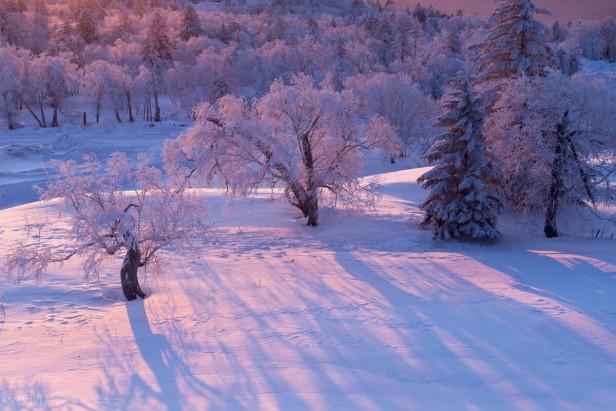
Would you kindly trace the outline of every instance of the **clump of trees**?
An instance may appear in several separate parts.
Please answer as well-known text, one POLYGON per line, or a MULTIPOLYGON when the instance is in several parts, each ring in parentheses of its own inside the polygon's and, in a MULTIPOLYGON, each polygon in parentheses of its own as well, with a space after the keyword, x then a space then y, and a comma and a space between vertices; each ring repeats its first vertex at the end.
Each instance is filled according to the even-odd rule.
MULTIPOLYGON (((556 52, 549 46, 547 29, 533 17, 545 11, 539 9, 529 0, 502 0, 495 11, 484 40, 472 48, 478 80, 457 80, 452 83, 453 93, 445 102, 446 114, 438 123, 448 132, 438 140, 425 157, 436 167, 419 179, 431 192, 422 207, 426 213, 426 222, 434 226, 437 237, 497 238, 495 212, 501 208, 501 200, 512 209, 524 212, 541 209, 545 215, 544 232, 548 238, 558 237, 557 218, 559 210, 564 203, 592 207, 601 199, 611 198, 610 177, 615 170, 610 160, 616 148, 616 129, 611 121, 616 111, 616 97, 606 84, 574 73, 561 48, 556 52), (477 86, 483 91, 483 98, 478 98, 475 90, 477 86), (498 182, 499 191, 493 190, 498 182)), ((551 35, 558 42, 564 41, 568 34, 560 25, 554 25, 551 35)))

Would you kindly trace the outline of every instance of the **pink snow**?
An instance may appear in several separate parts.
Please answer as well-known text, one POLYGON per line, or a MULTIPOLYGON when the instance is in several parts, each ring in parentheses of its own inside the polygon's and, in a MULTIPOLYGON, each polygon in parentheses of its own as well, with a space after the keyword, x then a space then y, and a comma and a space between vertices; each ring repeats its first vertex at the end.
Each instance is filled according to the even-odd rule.
MULTIPOLYGON (((212 235, 206 250, 166 250, 170 268, 159 274, 148 273, 143 287, 151 294, 145 301, 125 303, 119 288, 119 260, 109 260, 99 281, 84 281, 78 260, 50 269, 39 284, 28 281, 15 285, 3 277, 0 281, 5 317, 0 326, 0 409, 14 403, 24 408, 92 409, 333 410, 606 410, 616 404, 616 262, 613 240, 566 235, 556 240, 544 240, 532 220, 520 228, 506 218, 502 225, 506 239, 493 245, 433 242, 431 232, 421 229, 419 206, 425 193, 414 182, 425 168, 378 175, 384 191, 376 209, 361 213, 343 210, 324 212, 320 228, 306 228, 292 207, 265 190, 248 199, 232 201, 214 189, 201 193, 211 205, 212 235)), ((24 223, 55 222, 52 231, 43 232, 41 240, 61 244, 62 222, 56 220, 53 204, 36 203, 0 211, 0 252, 4 254, 22 240, 24 223)))

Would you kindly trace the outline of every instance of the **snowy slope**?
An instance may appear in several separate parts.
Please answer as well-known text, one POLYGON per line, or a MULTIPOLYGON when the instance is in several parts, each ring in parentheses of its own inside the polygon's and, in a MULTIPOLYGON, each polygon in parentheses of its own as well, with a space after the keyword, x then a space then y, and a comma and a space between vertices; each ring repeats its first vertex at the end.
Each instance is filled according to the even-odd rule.
MULTIPOLYGON (((84 281, 77 261, 51 270, 39 285, 29 281, 17 286, 0 279, 6 315, 0 334, 0 407, 83 409, 342 410, 609 410, 616 404, 616 262, 613 240, 566 237, 553 241, 525 235, 510 222, 504 222, 505 240, 495 245, 432 243, 431 234, 418 227, 418 205, 424 195, 414 182, 423 170, 408 170, 380 175, 385 193, 376 210, 361 214, 343 211, 326 212, 318 229, 303 227, 292 208, 264 193, 252 199, 229 202, 217 191, 202 194, 210 203, 214 227, 209 247, 200 253, 168 250, 169 265, 165 273, 144 280, 151 296, 144 301, 128 303, 120 301, 118 261, 109 261, 99 281, 84 281)), ((0 212, 2 253, 20 242, 23 224, 54 218, 53 206, 34 203, 0 212)), ((42 241, 61 242, 61 231, 44 232, 42 241)))

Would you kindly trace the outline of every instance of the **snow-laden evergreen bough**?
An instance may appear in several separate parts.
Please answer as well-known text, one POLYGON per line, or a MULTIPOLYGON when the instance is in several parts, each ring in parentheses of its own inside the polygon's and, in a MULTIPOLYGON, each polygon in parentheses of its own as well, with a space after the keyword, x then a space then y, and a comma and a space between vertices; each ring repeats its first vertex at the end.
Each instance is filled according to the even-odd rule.
POLYGON ((501 0, 490 21, 492 26, 485 40, 479 48, 477 67, 483 81, 493 81, 520 75, 533 76, 543 74, 550 61, 550 55, 544 36, 545 27, 533 17, 538 14, 549 14, 546 10, 537 8, 531 0, 501 0))
POLYGON ((54 245, 37 242, 17 248, 8 258, 5 265, 5 270, 18 281, 29 275, 40 276, 50 264, 61 263, 78 256, 83 258, 83 268, 86 276, 95 276, 99 274, 104 259, 124 251, 126 255, 120 271, 121 287, 127 300, 146 297, 138 282, 138 272, 139 268, 157 267, 160 262, 158 254, 163 248, 173 244, 194 247, 203 239, 207 228, 204 222, 206 208, 201 200, 186 189, 187 177, 175 174, 174 170, 168 173, 150 165, 147 157, 142 154, 136 168, 132 169, 124 153, 116 153, 110 156, 105 167, 101 167, 93 156, 87 156, 82 164, 72 161, 54 163, 58 175, 50 183, 42 198, 49 201, 59 198, 60 213, 67 218, 69 226, 66 237, 67 244, 57 249, 54 245))
POLYGON ((430 192, 421 207, 426 214, 424 223, 434 226, 435 238, 446 239, 457 238, 480 239, 498 239, 501 233, 497 230, 497 215, 502 207, 500 200, 494 194, 495 177, 485 144, 483 131, 484 115, 482 103, 474 88, 475 78, 466 70, 450 84, 444 107, 447 111, 439 120, 438 125, 446 129, 446 133, 439 137, 426 156, 430 164, 435 165, 432 169, 419 178, 418 182, 430 192))
POLYGON ((196 125, 176 141, 167 143, 164 152, 169 162, 174 162, 179 170, 188 165, 185 171, 194 168, 196 177, 204 178, 209 184, 228 187, 233 193, 246 195, 261 187, 281 186, 290 204, 300 210, 310 226, 318 226, 320 202, 327 191, 333 201, 361 207, 373 204, 376 185, 372 181, 360 179, 364 150, 380 148, 392 153, 398 150, 400 145, 395 131, 382 116, 366 122, 358 116, 355 99, 351 93, 340 93, 330 89, 316 87, 309 76, 295 76, 289 85, 280 80, 275 81, 269 92, 261 98, 250 102, 241 97, 225 96, 215 105, 203 102, 195 112, 196 125))

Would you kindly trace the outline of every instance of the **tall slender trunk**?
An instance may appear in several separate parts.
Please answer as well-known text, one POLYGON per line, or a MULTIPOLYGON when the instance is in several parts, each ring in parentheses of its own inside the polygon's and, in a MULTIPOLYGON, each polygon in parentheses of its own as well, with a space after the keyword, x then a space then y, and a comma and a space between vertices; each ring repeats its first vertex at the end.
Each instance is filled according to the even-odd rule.
POLYGON ((119 112, 116 108, 115 112, 115 116, 118 123, 122 123, 122 120, 119 112))
POLYGON ((129 302, 138 298, 145 298, 145 293, 141 290, 138 279, 138 270, 141 263, 141 253, 138 245, 135 241, 132 246, 128 250, 121 269, 121 282, 123 294, 129 302))
POLYGON ((156 122, 160 122, 161 120, 161 110, 159 102, 158 90, 155 86, 153 91, 154 97, 155 108, 154 121, 156 122))
POLYGON ((59 127, 58 114, 58 107, 54 105, 53 110, 52 122, 51 127, 55 128, 58 127, 59 127))
POLYGON ((544 232, 547 238, 554 238, 559 236, 556 224, 556 219, 558 211, 560 204, 560 195, 557 193, 560 191, 559 184, 555 181, 553 181, 550 191, 546 209, 544 232))
POLYGON ((41 114, 42 127, 45 128, 47 128, 47 123, 44 105, 42 99, 39 99, 39 110, 41 114))
POLYGON ((102 106, 101 102, 101 98, 102 97, 98 96, 96 102, 96 111, 95 116, 97 125, 100 121, 101 107, 102 106))
POLYGON ((129 117, 129 122, 134 122, 133 108, 132 105, 132 99, 131 94, 129 89, 126 93, 127 105, 129 117))
POLYGON ((41 120, 33 110, 30 105, 25 102, 23 102, 24 105, 30 113, 35 120, 39 126, 39 127, 44 128, 44 126, 41 120))
POLYGON ((561 197, 564 191, 563 182, 563 173, 564 163, 563 158, 564 152, 562 144, 562 137, 565 130, 561 130, 561 124, 557 125, 556 140, 554 155, 554 160, 551 171, 551 176, 552 180, 547 200, 546 209, 544 232, 547 238, 554 238, 559 236, 556 224, 557 215, 560 205, 561 197))

